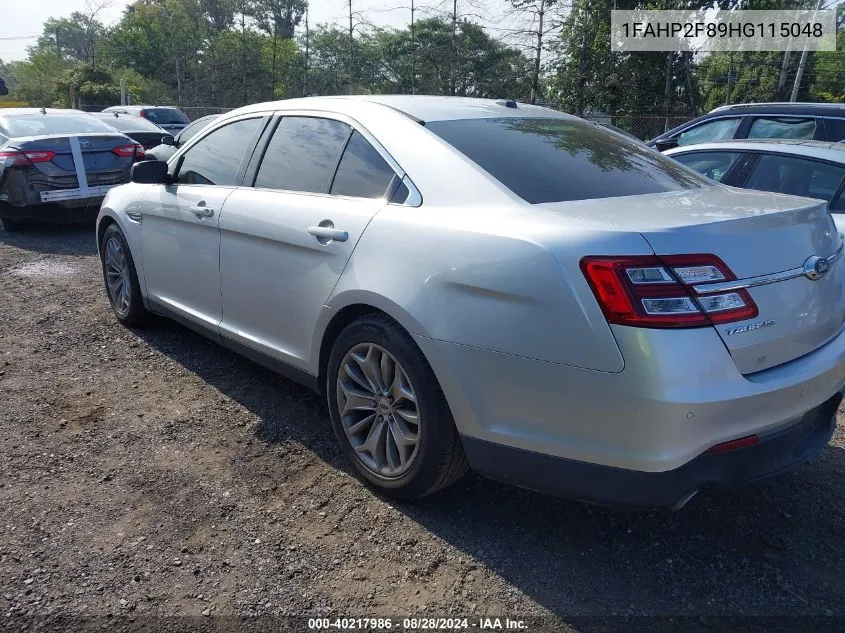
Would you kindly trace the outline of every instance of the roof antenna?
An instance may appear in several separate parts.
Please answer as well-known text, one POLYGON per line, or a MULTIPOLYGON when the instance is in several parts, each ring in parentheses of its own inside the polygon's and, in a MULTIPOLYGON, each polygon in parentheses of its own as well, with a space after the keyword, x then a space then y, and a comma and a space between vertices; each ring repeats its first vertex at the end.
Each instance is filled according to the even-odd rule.
POLYGON ((44 115, 46 115, 47 114, 45 106, 40 109, 40 112, 44 115))
POLYGON ((518 107, 516 102, 513 100, 508 99, 506 100, 499 100, 495 102, 499 105, 500 105, 504 106, 508 108, 516 109, 518 107))

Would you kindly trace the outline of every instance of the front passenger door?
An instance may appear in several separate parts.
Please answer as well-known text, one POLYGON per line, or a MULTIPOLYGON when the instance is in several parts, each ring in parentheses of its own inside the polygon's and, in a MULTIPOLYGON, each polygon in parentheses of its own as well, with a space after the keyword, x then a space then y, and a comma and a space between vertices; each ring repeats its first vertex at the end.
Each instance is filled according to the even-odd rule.
POLYGON ((218 229, 219 215, 225 201, 241 181, 245 167, 266 121, 259 115, 237 120, 214 130, 189 147, 176 161, 173 184, 152 186, 145 196, 141 221, 143 265, 148 299, 157 304, 153 309, 162 312, 171 312, 205 326, 216 328, 222 316, 219 264, 220 233, 218 229))

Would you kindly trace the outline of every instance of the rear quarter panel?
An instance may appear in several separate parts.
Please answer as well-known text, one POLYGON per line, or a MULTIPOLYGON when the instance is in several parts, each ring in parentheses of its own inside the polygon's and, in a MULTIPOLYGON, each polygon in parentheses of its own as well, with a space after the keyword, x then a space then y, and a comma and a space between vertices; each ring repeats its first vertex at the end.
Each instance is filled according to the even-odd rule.
POLYGON ((327 305, 335 310, 360 302, 376 306, 397 319, 411 334, 555 363, 607 372, 620 372, 625 365, 608 325, 583 278, 565 271, 552 252, 530 236, 518 236, 526 220, 518 215, 504 220, 489 209, 413 208, 388 204, 371 222, 357 246, 327 305))

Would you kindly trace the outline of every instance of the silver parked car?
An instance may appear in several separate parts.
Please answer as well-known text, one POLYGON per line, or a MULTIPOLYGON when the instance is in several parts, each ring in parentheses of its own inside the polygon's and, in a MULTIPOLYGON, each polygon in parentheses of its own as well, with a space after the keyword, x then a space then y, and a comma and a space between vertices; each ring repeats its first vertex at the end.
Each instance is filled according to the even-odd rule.
POLYGON ((572 116, 510 101, 414 96, 365 96, 296 99, 248 106, 222 116, 165 162, 142 162, 133 168, 133 182, 108 193, 96 228, 107 294, 119 321, 138 326, 149 311, 172 318, 325 394, 335 434, 358 473, 371 485, 398 498, 421 497, 458 480, 467 468, 517 485, 591 501, 632 506, 680 506, 700 490, 753 480, 794 467, 822 450, 832 433, 845 379, 845 269, 842 243, 823 201, 724 187, 634 141, 572 116))

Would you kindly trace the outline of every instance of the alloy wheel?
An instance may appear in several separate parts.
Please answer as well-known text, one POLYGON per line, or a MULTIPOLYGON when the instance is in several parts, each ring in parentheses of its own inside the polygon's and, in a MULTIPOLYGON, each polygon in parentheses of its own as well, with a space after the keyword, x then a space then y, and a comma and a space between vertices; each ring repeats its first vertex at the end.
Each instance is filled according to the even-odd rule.
POLYGON ((130 307, 130 298, 131 286, 129 268, 125 252, 119 240, 113 236, 108 239, 105 245, 105 251, 104 264, 107 288, 111 302, 117 312, 122 315, 127 314, 130 307))
POLYGON ((345 434, 360 462, 368 469, 381 477, 394 478, 401 476, 410 468, 418 454, 421 430, 417 397, 406 372, 397 359, 379 345, 371 343, 361 343, 352 347, 344 357, 339 369, 336 385, 338 409, 345 434))

